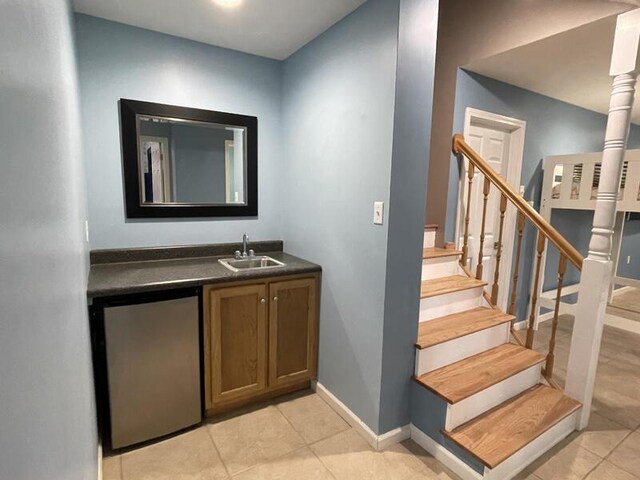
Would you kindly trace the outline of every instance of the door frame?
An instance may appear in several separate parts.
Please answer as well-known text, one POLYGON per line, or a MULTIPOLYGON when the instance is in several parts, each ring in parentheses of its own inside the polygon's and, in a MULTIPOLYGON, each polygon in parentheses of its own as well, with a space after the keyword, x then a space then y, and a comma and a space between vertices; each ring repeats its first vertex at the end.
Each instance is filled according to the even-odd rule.
MULTIPOLYGON (((507 183, 520 192, 520 187, 524 150, 524 142, 526 126, 526 121, 489 112, 470 107, 466 107, 465 112, 464 129, 463 134, 466 142, 468 140, 470 127, 476 125, 499 129, 505 131, 510 134, 508 162, 507 183)), ((464 157, 464 171, 459 180, 458 199, 456 211, 455 236, 455 244, 460 248, 460 240, 463 229, 463 212, 468 184, 466 174, 468 167, 468 160, 464 157)), ((514 236, 506 234, 503 238, 501 265, 499 277, 499 285, 510 285, 511 265, 513 260, 514 236)), ((508 204, 507 210, 505 215, 504 232, 516 232, 517 210, 508 204)), ((497 306, 506 311, 508 302, 508 289, 500 288, 497 306)), ((474 179, 480 174, 476 171, 474 179)))
POLYGON ((146 142, 155 142, 160 144, 160 149, 162 165, 163 192, 165 200, 163 203, 173 203, 167 199, 172 199, 173 172, 172 163, 173 163, 168 152, 169 150, 169 140, 167 137, 151 136, 145 136, 141 135, 139 141, 140 146, 146 142))

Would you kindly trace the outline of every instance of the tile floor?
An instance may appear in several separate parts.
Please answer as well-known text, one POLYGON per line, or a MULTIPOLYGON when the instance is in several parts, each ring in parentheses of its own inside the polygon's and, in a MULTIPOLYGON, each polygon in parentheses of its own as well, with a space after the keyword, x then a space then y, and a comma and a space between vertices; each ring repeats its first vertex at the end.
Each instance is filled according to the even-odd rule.
MULTIPOLYGON (((192 431, 155 444, 120 455, 104 458, 104 480, 212 480, 220 479, 257 480, 347 480, 370 479, 398 480, 437 479, 441 480, 457 478, 411 440, 395 445, 383 452, 376 452, 319 397, 311 392, 304 392, 212 421, 192 431)), ((640 480, 640 336, 605 326, 592 418, 589 428, 581 433, 576 432, 537 461, 517 478, 521 480, 640 480)), ((565 373, 572 322, 570 317, 561 320, 557 341, 557 376, 562 381, 565 373)), ((548 344, 549 322, 543 324, 536 338, 536 345, 541 346, 548 344)))
POLYGON ((624 318, 640 322, 640 289, 634 288, 624 289, 624 291, 613 297, 612 302, 607 308, 607 312, 624 318))
POLYGON ((210 422, 196 429, 161 442, 120 455, 105 458, 103 464, 103 480, 215 480, 219 479, 250 480, 346 480, 361 479, 405 480, 432 479, 444 480, 457 478, 410 440, 394 446, 383 452, 376 452, 315 393, 308 391, 296 394, 210 422))

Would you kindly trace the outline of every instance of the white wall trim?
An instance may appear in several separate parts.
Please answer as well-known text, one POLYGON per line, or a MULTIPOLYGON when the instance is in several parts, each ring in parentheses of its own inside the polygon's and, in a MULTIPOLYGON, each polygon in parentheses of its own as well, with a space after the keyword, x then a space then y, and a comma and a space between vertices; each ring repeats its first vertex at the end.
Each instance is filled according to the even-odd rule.
POLYGON ((443 446, 436 442, 414 425, 412 423, 410 426, 411 439, 429 453, 437 460, 463 480, 481 480, 484 476, 474 470, 460 459, 443 446))
POLYGON ((383 450, 394 444, 410 438, 411 434, 409 425, 399 427, 381 435, 378 435, 372 430, 352 411, 325 387, 319 382, 315 380, 311 382, 311 389, 314 391, 324 400, 350 425, 376 450, 383 450))

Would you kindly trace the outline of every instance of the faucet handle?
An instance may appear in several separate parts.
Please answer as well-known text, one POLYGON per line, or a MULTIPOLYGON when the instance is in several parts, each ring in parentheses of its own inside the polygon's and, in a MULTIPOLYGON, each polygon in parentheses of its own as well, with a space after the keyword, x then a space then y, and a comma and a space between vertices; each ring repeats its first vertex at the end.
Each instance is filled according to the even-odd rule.
POLYGON ((234 254, 235 259, 237 260, 241 258, 242 256, 240 251, 238 250, 236 250, 234 254))
POLYGON ((250 249, 249 252, 249 257, 254 257, 255 255, 255 251, 252 249, 250 249))

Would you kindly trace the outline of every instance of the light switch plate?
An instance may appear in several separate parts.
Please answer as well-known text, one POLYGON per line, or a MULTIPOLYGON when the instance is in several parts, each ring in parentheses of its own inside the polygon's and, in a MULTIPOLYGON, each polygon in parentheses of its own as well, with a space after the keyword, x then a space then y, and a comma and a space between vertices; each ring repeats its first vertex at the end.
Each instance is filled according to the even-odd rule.
POLYGON ((373 223, 377 225, 382 225, 383 223, 384 209, 384 202, 374 202, 374 212, 373 223))

